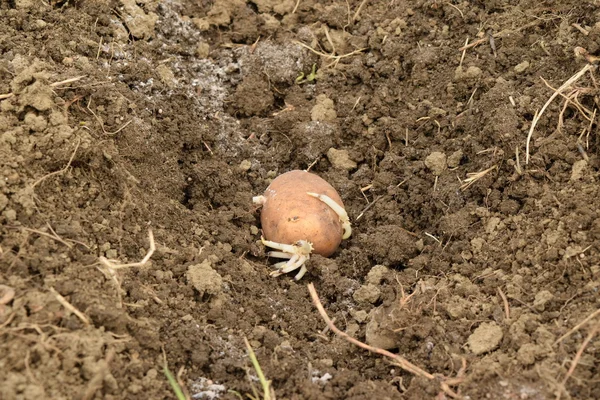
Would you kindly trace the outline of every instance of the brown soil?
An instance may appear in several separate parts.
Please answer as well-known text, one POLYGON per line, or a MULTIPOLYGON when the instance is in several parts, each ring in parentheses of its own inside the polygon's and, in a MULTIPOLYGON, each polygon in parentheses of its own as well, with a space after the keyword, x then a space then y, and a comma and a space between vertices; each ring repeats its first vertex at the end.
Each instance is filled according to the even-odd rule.
POLYGON ((0 2, 0 279, 0 395, 1 399, 159 399, 176 397, 163 372, 164 358, 194 399, 235 399, 251 392, 256 380, 242 339, 247 336, 279 399, 440 399, 451 396, 439 380, 456 378, 464 359, 468 368, 450 388, 469 399, 600 399, 600 315, 577 325, 600 308, 600 216, 598 94, 593 68, 562 93, 547 108, 535 128, 527 154, 526 139, 535 114, 554 93, 541 78, 556 89, 587 64, 574 53, 578 45, 594 55, 600 51, 600 12, 595 1, 567 0, 462 1, 260 0, 142 1, 10 0, 0 2), (291 274, 275 278, 260 239, 260 209, 251 202, 281 172, 309 167, 338 189, 353 223, 353 234, 331 258, 311 257, 308 274, 297 283, 291 274), (398 353, 437 378, 417 377, 327 331, 308 294, 307 284, 312 281, 336 326, 357 338, 398 353), (148 228, 154 233, 156 250, 147 264, 112 270, 109 265, 139 262, 149 250, 148 228), (469 174, 488 170, 469 184, 469 174), (460 52, 467 38, 476 45, 460 52))

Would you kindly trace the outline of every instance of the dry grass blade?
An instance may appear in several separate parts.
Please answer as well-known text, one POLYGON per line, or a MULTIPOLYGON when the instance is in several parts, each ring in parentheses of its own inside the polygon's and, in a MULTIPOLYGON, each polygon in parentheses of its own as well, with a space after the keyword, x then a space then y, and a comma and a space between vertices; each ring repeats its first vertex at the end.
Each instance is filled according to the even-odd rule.
POLYGON ((88 319, 82 312, 77 309, 72 305, 61 295, 53 288, 52 287, 48 290, 56 297, 57 301, 67 309, 78 317, 86 326, 90 326, 90 323, 88 319))
POLYGON ((474 173, 467 173, 467 177, 463 182, 463 183, 460 187, 463 191, 470 187, 472 185, 493 170, 497 168, 497 164, 485 170, 474 173))
POLYGON ((600 315, 600 308, 592 313, 582 321, 562 336, 555 341, 554 344, 555 345, 562 341, 578 330, 587 323, 594 318, 599 315, 600 315))
POLYGON ((263 393, 262 397, 259 397, 256 392, 254 396, 255 400, 259 400, 259 398, 263 400, 275 400, 275 394, 273 389, 271 385, 271 381, 266 379, 261 367, 255 354, 247 338, 244 336, 244 342, 246 346, 248 353, 250 359, 254 369, 257 374, 263 393))
MULTIPOLYGON (((562 390, 566 390, 565 386, 568 380, 572 375, 579 362, 581 358, 583 353, 590 342, 594 337, 600 330, 600 322, 594 326, 581 345, 578 350, 573 360, 569 369, 566 374, 561 383, 562 390)), ((560 398, 560 392, 557 396, 557 398, 560 398)))
POLYGON ((528 165, 530 156, 530 143, 532 135, 539 120, 547 108, 556 97, 558 96, 576 82, 586 73, 596 67, 590 64, 585 64, 587 65, 560 86, 550 97, 544 105, 539 112, 536 112, 532 121, 526 142, 526 157, 525 164, 528 165))
POLYGON ((141 261, 133 263, 123 264, 119 264, 114 262, 114 260, 109 260, 103 256, 99 257, 99 261, 104 265, 110 269, 114 270, 133 267, 137 267, 144 266, 149 260, 153 254, 156 249, 154 239, 153 233, 151 229, 149 229, 148 234, 149 240, 149 244, 150 248, 145 256, 141 261))
MULTIPOLYGON (((76 82, 80 80, 86 76, 84 75, 80 76, 79 76, 67 79, 62 81, 51 83, 49 86, 54 88, 63 85, 70 83, 76 82)), ((14 96, 15 96, 15 94, 11 92, 11 93, 0 94, 0 100, 2 100, 10 98, 14 96)))
MULTIPOLYGON (((331 331, 353 344, 369 351, 386 357, 392 360, 393 364, 412 374, 431 380, 437 380, 436 376, 413 364, 400 355, 392 353, 386 350, 366 344, 354 338, 337 328, 327 314, 312 283, 307 286, 312 299, 319 313, 331 331)), ((462 375, 466 367, 466 363, 463 359, 463 367, 456 378, 451 379, 443 378, 440 385, 445 394, 453 398, 460 398, 460 396, 449 387, 457 385, 463 381, 462 375)))
POLYGON ((127 268, 144 266, 150 259, 156 249, 152 230, 148 229, 149 243, 149 249, 146 255, 141 261, 133 263, 121 264, 117 263, 116 260, 110 260, 103 256, 99 257, 99 263, 105 268, 98 268, 107 278, 112 280, 116 287, 119 303, 118 305, 120 309, 123 305, 121 295, 121 284, 118 277, 117 270, 127 268))
POLYGON ((43 176, 34 182, 31 186, 32 190, 34 188, 43 181, 48 178, 55 175, 61 174, 67 171, 71 164, 76 154, 81 142, 79 139, 72 154, 65 167, 60 170, 53 172, 43 176))
POLYGON ((341 55, 335 55, 335 53, 328 54, 317 50, 299 41, 292 41, 299 45, 320 56, 324 57, 328 59, 332 59, 335 61, 327 66, 335 65, 342 59, 353 55, 358 54, 368 49, 367 48, 363 48, 352 51, 352 52, 341 55))

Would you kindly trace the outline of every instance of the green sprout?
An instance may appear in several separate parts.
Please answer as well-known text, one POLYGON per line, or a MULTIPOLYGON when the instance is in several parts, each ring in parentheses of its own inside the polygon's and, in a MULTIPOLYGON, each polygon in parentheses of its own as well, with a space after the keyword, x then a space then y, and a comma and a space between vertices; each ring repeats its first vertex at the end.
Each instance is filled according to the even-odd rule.
POLYGON ((299 76, 295 79, 297 84, 301 84, 307 82, 312 82, 316 80, 317 75, 316 68, 316 64, 313 64, 312 67, 311 71, 306 77, 304 73, 305 72, 300 72, 299 76))
POLYGON ((180 400, 186 400, 186 397, 181 387, 177 381, 174 376, 165 363, 164 368, 163 366, 163 371, 171 387, 175 393, 177 399, 180 400))

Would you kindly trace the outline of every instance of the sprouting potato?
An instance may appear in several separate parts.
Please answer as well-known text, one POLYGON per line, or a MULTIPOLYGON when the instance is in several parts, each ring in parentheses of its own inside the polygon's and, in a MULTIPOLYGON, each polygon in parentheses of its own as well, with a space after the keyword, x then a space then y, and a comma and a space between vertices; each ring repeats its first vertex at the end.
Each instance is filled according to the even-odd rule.
POLYGON ((294 279, 299 280, 307 271, 305 264, 313 252, 326 257, 334 253, 343 239, 347 239, 351 234, 351 226, 340 196, 332 186, 317 175, 302 170, 292 170, 275 178, 262 196, 253 197, 253 201, 258 204, 262 204, 261 221, 263 233, 262 241, 264 245, 277 250, 269 252, 269 256, 289 260, 275 264, 277 269, 270 274, 275 277, 301 268, 294 279))

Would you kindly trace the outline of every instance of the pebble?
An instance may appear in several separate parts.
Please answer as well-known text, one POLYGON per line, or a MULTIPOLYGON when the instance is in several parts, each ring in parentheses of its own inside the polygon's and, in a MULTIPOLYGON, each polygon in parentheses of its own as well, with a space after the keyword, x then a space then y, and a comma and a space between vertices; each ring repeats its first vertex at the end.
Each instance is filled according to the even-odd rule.
POLYGON ((436 176, 441 175, 447 168, 447 158, 445 154, 441 152, 432 152, 425 160, 425 164, 428 169, 436 176))
POLYGON ((514 71, 518 73, 521 73, 525 71, 530 65, 531 64, 527 61, 523 61, 514 67, 514 71))

